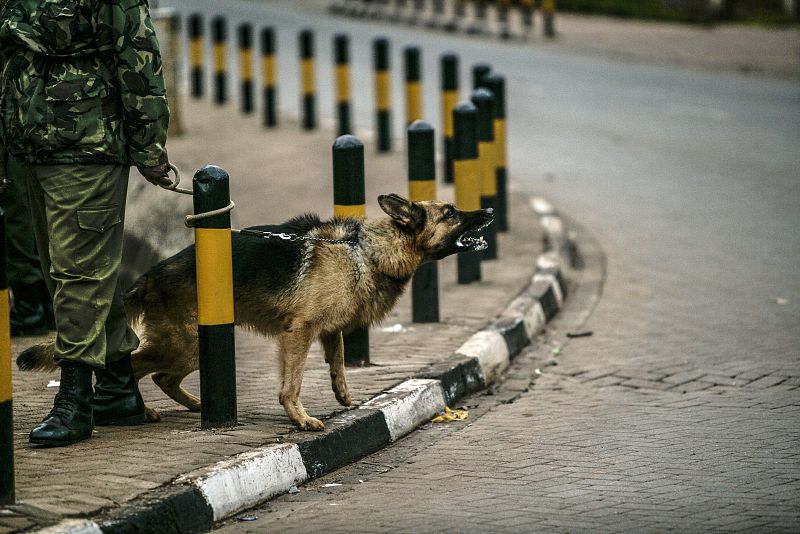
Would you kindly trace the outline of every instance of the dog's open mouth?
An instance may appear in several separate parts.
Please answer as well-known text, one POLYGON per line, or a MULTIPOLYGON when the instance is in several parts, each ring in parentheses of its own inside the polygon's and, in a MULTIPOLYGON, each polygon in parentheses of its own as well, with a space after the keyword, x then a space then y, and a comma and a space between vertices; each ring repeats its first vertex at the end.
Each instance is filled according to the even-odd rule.
POLYGON ((458 237, 456 241, 456 245, 459 249, 463 249, 477 251, 482 251, 486 249, 488 245, 483 236, 478 235, 475 237, 468 236, 467 234, 474 233, 473 231, 468 231, 458 237))
POLYGON ((461 250, 478 251, 483 251, 488 247, 488 243, 485 241, 484 237, 478 234, 481 230, 491 224, 492 220, 492 209, 487 210, 488 216, 485 221, 479 224, 476 228, 472 228, 465 231, 458 237, 455 244, 457 248, 461 250))

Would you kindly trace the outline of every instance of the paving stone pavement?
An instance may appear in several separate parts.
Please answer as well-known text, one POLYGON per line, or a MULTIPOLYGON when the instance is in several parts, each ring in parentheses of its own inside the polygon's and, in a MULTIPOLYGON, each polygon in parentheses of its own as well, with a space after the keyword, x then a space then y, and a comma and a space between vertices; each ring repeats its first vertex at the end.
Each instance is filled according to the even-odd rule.
POLYGON ((472 411, 466 421, 424 427, 393 447, 309 484, 297 495, 287 495, 243 515, 257 517, 255 523, 230 521, 221 529, 227 532, 353 532, 406 532, 420 530, 435 532, 658 532, 670 530, 689 532, 726 531, 796 532, 800 526, 800 423, 797 368, 737 360, 720 367, 661 355, 662 338, 641 339, 635 349, 661 357, 634 359, 609 347, 602 334, 613 325, 617 336, 634 336, 648 318, 622 320, 606 310, 627 300, 614 284, 602 283, 605 266, 588 260, 587 271, 574 278, 580 282, 563 311, 534 346, 523 352, 491 395, 479 394, 462 401, 472 411), (592 330, 593 336, 569 339, 565 333, 592 330), (601 291, 603 297, 587 321, 601 291), (604 349, 602 360, 594 351, 604 349))
MULTIPOLYGON (((228 430, 200 431, 198 413, 190 413, 169 399, 146 377, 140 386, 146 403, 162 412, 163 422, 136 427, 98 427, 92 439, 66 448, 38 449, 27 444, 28 431, 50 410, 56 389, 46 387, 58 374, 13 372, 16 471, 17 515, 0 513, 0 532, 52 523, 65 516, 89 516, 103 509, 119 505, 154 487, 168 483, 179 475, 258 446, 301 440, 309 434, 294 431, 277 399, 277 360, 273 342, 237 329, 236 346, 239 426, 228 430)), ((314 211, 324 216, 332 216, 332 193, 330 153, 333 138, 328 130, 302 134, 297 124, 289 121, 275 131, 262 130, 256 117, 244 119, 224 108, 213 108, 201 103, 189 103, 185 117, 190 132, 186 137, 169 141, 171 158, 187 174, 207 163, 223 164, 231 176, 231 196, 237 203, 233 224, 241 226, 277 222, 302 212, 314 211)), ((483 264, 484 282, 467 286, 456 285, 454 257, 439 263, 441 316, 440 324, 411 324, 410 296, 406 294, 385 322, 370 331, 372 367, 348 369, 348 379, 355 406, 452 354, 468 337, 495 317, 522 288, 533 273, 542 238, 537 221, 523 196, 515 196, 511 204, 512 230, 500 238, 500 260, 483 264)), ((367 144, 366 160, 368 215, 378 216, 375 198, 380 193, 407 191, 405 154, 400 150, 380 158, 367 144)), ((308 359, 301 397, 308 412, 324 419, 342 411, 330 389, 328 371, 319 347, 314 345, 308 359)), ((12 350, 14 357, 36 338, 14 338, 12 350)), ((185 380, 188 391, 200 391, 196 372, 185 380)), ((452 187, 440 187, 440 198, 452 198, 452 187)), ((175 225, 182 225, 182 209, 175 207, 175 225)), ((147 185, 133 183, 132 193, 147 185)), ((191 230, 182 230, 188 244, 191 230)), ((162 192, 169 199, 178 195, 162 192)))

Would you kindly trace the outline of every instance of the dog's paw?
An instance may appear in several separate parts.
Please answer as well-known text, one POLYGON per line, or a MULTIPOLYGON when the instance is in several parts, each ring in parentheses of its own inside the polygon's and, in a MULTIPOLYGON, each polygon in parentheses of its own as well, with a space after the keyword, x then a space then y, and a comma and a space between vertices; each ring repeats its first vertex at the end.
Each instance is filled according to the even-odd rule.
POLYGON ((160 413, 152 408, 145 406, 145 422, 151 423, 152 422, 159 422, 161 419, 160 413))
POLYGON ((312 431, 322 431, 325 427, 322 421, 312 417, 308 417, 299 423, 298 425, 301 430, 312 431))
POLYGON ((343 394, 339 392, 335 392, 335 396, 340 405, 347 407, 352 406, 352 399, 348 391, 344 391, 343 394))

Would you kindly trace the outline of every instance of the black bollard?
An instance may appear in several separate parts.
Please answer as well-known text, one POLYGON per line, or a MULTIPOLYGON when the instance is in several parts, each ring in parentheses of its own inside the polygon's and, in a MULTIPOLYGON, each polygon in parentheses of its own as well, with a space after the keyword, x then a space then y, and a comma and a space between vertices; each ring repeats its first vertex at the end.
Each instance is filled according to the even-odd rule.
POLYGON ((441 110, 442 120, 443 142, 443 182, 448 183, 453 183, 453 137, 454 133, 452 112, 458 103, 459 95, 458 56, 452 52, 441 56, 441 74, 442 106, 441 110))
POLYGON ((314 53, 314 37, 311 30, 304 30, 299 33, 300 49, 300 60, 302 111, 302 127, 307 130, 315 129, 317 125, 316 116, 316 91, 314 53))
POLYGON ((404 48, 405 78, 406 110, 406 126, 411 125, 414 121, 423 119, 423 111, 422 90, 421 75, 422 71, 421 62, 421 52, 419 47, 413 46, 404 48))
MULTIPOLYGON (((232 426, 237 424, 236 378, 235 367, 234 314, 232 267, 231 221, 230 213, 226 212, 211 217, 199 219, 194 222, 195 233, 198 309, 198 327, 201 406, 201 428, 211 428, 232 426)), ((194 214, 198 215, 226 207, 230 204, 229 177, 226 171, 217 166, 207 165, 196 172, 193 181, 193 196, 194 214)))
MULTIPOLYGON (((428 123, 418 119, 407 128, 409 199, 413 201, 436 200, 434 128, 428 123)), ((432 261, 419 266, 412 280, 412 320, 419 323, 434 322, 439 322, 438 263, 432 261)))
POLYGON ((391 137, 391 88, 390 65, 390 44, 388 39, 381 37, 373 40, 373 52, 375 84, 377 147, 378 152, 387 152, 391 151, 392 142, 391 137))
POLYGON ((215 90, 215 102, 219 105, 225 104, 228 98, 227 91, 227 25, 224 17, 217 17, 212 20, 212 33, 214 56, 215 90))
POLYGON ((494 127, 495 131, 496 177, 496 186, 497 194, 495 218, 498 232, 506 232, 509 227, 509 218, 507 192, 508 187, 507 156, 505 82, 505 77, 497 73, 492 73, 485 79, 485 86, 495 95, 495 116, 494 127))
POLYGON ((10 505, 15 503, 14 453, 13 432, 13 406, 12 367, 10 333, 10 306, 7 273, 7 258, 5 212, 0 207, 0 356, 0 505, 10 505))
POLYGON ((262 65, 263 88, 264 114, 263 123, 265 127, 275 127, 278 123, 277 107, 276 66, 275 54, 276 50, 275 41, 275 33, 273 27, 266 27, 261 30, 260 39, 261 43, 262 65))
POLYGON ((337 34, 334 38, 334 55, 336 86, 336 101, 338 125, 338 136, 352 133, 351 116, 351 103, 349 37, 344 34, 337 34))
POLYGON ((194 14, 189 17, 189 35, 190 63, 191 95, 195 98, 199 98, 203 96, 204 92, 204 71, 203 67, 204 61, 203 30, 203 17, 198 14, 194 14))
MULTIPOLYGON (((480 209, 480 197, 481 187, 478 170, 477 110, 471 102, 467 101, 459 104, 453 109, 454 137, 454 150, 453 154, 456 203, 459 209, 469 211, 480 209)), ((457 283, 466 284, 481 280, 481 254, 474 252, 457 254, 457 283)))
MULTIPOLYGON (((472 92, 472 101, 477 109, 478 163, 478 169, 480 185, 480 208, 497 210, 496 201, 496 163, 494 130, 495 104, 494 95, 487 89, 483 87, 472 92)), ((483 252, 483 260, 498 259, 497 229, 495 225, 489 225, 484 231, 484 236, 488 246, 483 252)))
POLYGON ((241 111, 247 114, 252 113, 254 109, 254 103, 253 94, 254 90, 253 79, 253 57, 252 53, 253 39, 253 30, 252 25, 248 23, 243 23, 238 28, 238 35, 240 74, 241 106, 241 111))
MULTIPOLYGON (((337 217, 366 217, 365 197, 364 146, 360 140, 351 135, 345 135, 337 138, 333 145, 334 214, 337 217)), ((369 328, 361 328, 344 335, 345 364, 349 366, 364 366, 369 365, 369 328)))

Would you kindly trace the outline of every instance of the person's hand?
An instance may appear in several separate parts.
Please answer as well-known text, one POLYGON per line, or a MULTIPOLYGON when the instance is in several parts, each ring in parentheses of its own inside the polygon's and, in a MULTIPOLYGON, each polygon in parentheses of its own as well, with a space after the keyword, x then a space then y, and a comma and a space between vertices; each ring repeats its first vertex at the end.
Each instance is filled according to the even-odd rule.
POLYGON ((150 167, 137 167, 138 170, 143 177, 152 184, 159 186, 168 186, 172 184, 172 180, 168 176, 171 167, 170 166, 166 152, 162 156, 160 164, 150 167))

